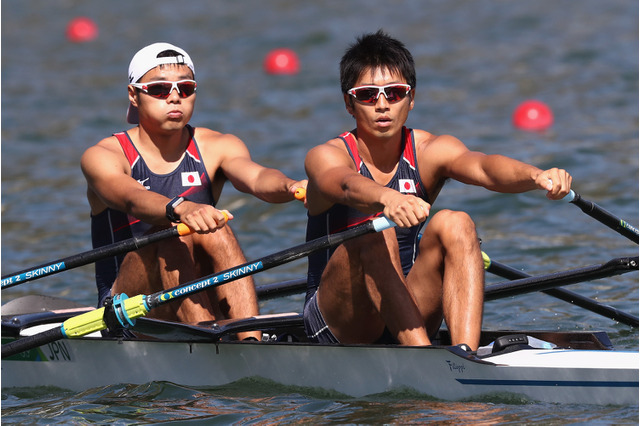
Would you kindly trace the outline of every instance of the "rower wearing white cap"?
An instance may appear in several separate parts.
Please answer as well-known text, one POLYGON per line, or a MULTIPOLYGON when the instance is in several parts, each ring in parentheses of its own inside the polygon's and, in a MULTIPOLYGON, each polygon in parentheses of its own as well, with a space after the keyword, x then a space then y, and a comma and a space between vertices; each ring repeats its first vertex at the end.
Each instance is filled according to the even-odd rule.
MULTIPOLYGON (((274 169, 264 167, 252 161, 246 145, 236 136, 189 125, 196 98, 195 66, 186 51, 168 43, 154 43, 136 52, 129 66, 127 122, 137 125, 128 130, 107 137, 85 151, 80 164, 88 184, 88 200, 91 208, 92 236, 94 248, 155 231, 182 222, 196 232, 190 235, 153 244, 118 258, 110 258, 96 263, 96 279, 98 290, 98 306, 102 306, 110 295, 121 293, 130 295, 155 293, 246 262, 240 247, 226 220, 234 216, 215 207, 227 179, 239 190, 253 195, 267 202, 280 203, 293 200, 296 189, 306 187, 306 180, 297 181, 274 169)), ((167 304, 153 311, 150 316, 188 323, 222 319, 250 317, 259 314, 253 280, 249 277, 192 296, 179 302, 167 304)), ((257 332, 240 334, 240 338, 259 337, 257 332)))

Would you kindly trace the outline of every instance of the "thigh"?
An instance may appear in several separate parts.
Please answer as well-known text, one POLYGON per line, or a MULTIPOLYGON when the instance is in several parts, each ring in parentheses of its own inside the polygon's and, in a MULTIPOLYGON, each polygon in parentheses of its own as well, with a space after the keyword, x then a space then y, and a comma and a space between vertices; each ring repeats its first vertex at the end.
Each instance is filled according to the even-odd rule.
MULTIPOLYGON (((232 230, 228 225, 212 234, 198 235, 195 240, 194 255, 196 263, 199 267, 200 272, 204 275, 208 275, 237 267, 248 262, 232 230)), ((208 295, 217 306, 224 318, 248 317, 258 314, 257 298, 253 279, 250 275, 213 288, 208 291, 208 295)))
POLYGON ((482 270, 479 243, 474 223, 466 213, 447 210, 442 210, 433 216, 425 228, 420 243, 420 250, 413 267, 407 277, 407 283, 413 294, 427 326, 428 331, 431 335, 441 324, 444 313, 443 308, 450 302, 458 299, 457 291, 461 289, 465 290, 470 281, 482 283, 482 270))
MULTIPOLYGON (((126 255, 122 263, 116 280, 112 288, 112 294, 123 293, 128 295, 151 294, 167 290, 200 278, 202 271, 201 264, 194 261, 195 240, 194 235, 168 239, 142 248, 126 255)), ((190 323, 215 319, 221 316, 219 310, 210 300, 206 292, 198 292, 186 298, 175 300, 154 308, 147 316, 153 318, 190 323)))
POLYGON ((400 260, 397 251, 392 255, 387 245, 387 240, 393 240, 397 246, 394 232, 379 233, 363 236, 339 246, 332 255, 323 273, 317 295, 317 301, 321 312, 330 329, 342 343, 370 343, 376 341, 384 331, 385 323, 381 315, 382 296, 377 285, 386 280, 382 275, 392 275, 397 281, 400 268, 400 260))

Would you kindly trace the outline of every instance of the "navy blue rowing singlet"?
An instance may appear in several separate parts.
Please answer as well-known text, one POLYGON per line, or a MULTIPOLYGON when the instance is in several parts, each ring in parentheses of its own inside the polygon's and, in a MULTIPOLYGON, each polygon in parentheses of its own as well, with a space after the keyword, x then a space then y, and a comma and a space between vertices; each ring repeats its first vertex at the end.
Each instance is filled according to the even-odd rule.
MULTIPOLYGON (((414 130, 404 127, 402 131, 404 144, 403 151, 395 174, 386 186, 401 192, 415 195, 429 203, 429 198, 420 178, 415 150, 414 130)), ((382 214, 368 215, 348 206, 336 204, 325 212, 314 216, 308 215, 306 239, 308 241, 342 231, 382 214)), ((395 228, 398 241, 403 271, 405 275, 409 272, 416 258, 418 251, 418 235, 424 223, 410 228, 395 228)), ((306 301, 316 292, 323 272, 334 249, 312 253, 308 259, 308 281, 306 301)), ((357 140, 351 132, 340 135, 360 175, 372 179, 372 175, 360 158, 357 147, 357 140)))
MULTIPOLYGON (((136 180, 148 190, 173 198, 177 196, 183 196, 194 202, 216 206, 216 202, 211 191, 211 183, 196 142, 194 136, 194 130, 191 126, 187 126, 190 134, 189 142, 182 161, 175 170, 167 174, 157 174, 151 171, 126 132, 113 134, 118 140, 127 158, 131 168, 131 177, 136 180)), ((123 212, 108 208, 96 215, 91 215, 91 229, 93 249, 133 237, 145 234, 153 226, 123 212)), ((110 295, 111 288, 115 280, 124 256, 120 255, 95 262, 95 267, 99 301, 99 308, 105 298, 110 295)))

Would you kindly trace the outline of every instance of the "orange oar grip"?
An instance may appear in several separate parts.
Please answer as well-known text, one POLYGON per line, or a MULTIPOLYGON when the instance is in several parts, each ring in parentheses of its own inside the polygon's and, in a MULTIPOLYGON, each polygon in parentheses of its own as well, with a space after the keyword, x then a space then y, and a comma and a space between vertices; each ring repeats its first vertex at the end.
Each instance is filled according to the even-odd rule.
POLYGON ((194 232, 193 231, 193 230, 183 223, 179 223, 176 227, 179 236, 182 236, 189 235, 194 232))
POLYGON ((229 221, 230 220, 229 217, 230 212, 229 214, 229 212, 225 210, 221 210, 221 212, 224 216, 225 220, 225 223, 229 221))
POLYGON ((294 196, 297 200, 304 201, 306 197, 306 188, 297 188, 295 191, 294 196))

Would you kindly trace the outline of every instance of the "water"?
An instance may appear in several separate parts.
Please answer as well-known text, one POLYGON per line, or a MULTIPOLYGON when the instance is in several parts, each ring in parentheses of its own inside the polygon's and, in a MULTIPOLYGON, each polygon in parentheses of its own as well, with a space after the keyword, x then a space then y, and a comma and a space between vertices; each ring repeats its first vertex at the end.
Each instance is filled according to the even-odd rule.
MULTIPOLYGON (((308 149, 353 126, 339 94, 337 62, 345 48, 361 33, 382 28, 405 42, 415 55, 418 77, 417 100, 408 125, 459 137, 472 149, 505 154, 542 167, 559 166, 572 172, 576 191, 632 223, 638 225, 638 4, 633 1, 415 1, 372 2, 362 0, 341 2, 259 1, 226 2, 214 1, 165 2, 4 0, 2 8, 2 274, 90 249, 88 210, 79 159, 84 149, 110 134, 126 128, 126 71, 131 55, 142 46, 161 39, 185 47, 195 61, 199 89, 194 124, 236 134, 247 143, 255 160, 298 178, 304 177, 303 158, 308 149), (555 126, 544 134, 520 132, 511 126, 511 113, 518 103, 527 98, 539 98, 554 108, 555 126), (295 77, 264 74, 261 63, 268 50, 288 46, 299 54, 302 70, 295 77), (68 20, 79 15, 89 16, 100 26, 99 39, 87 44, 70 44, 63 34, 68 20)), ((45 388, 2 392, 2 423, 145 423, 183 421, 214 423, 441 423, 638 423, 638 407, 557 406, 510 399, 446 403, 404 391, 355 399, 316 390, 282 387, 269 382, 247 381, 219 388, 193 389, 170 383, 151 383, 139 386, 118 385, 77 393, 45 388)), ((636 246, 568 204, 548 202, 542 193, 503 195, 450 182, 433 208, 465 209, 476 221, 484 249, 492 258, 532 274, 568 269, 637 254, 636 246)), ((638 350, 638 331, 542 294, 529 295, 486 303, 484 326, 490 329, 606 330, 617 348, 638 350)), ((271 206, 226 187, 220 204, 236 215, 233 225, 250 260, 302 242, 306 213, 299 203, 271 206)), ((3 291, 3 303, 25 294, 47 294, 93 305, 96 298, 91 265, 3 291)), ((575 285, 569 288, 638 316, 638 274, 632 274, 575 285)), ((257 285, 302 277, 307 267, 302 260, 256 276, 257 285)), ((301 311, 303 295, 262 302, 262 313, 301 311)))

